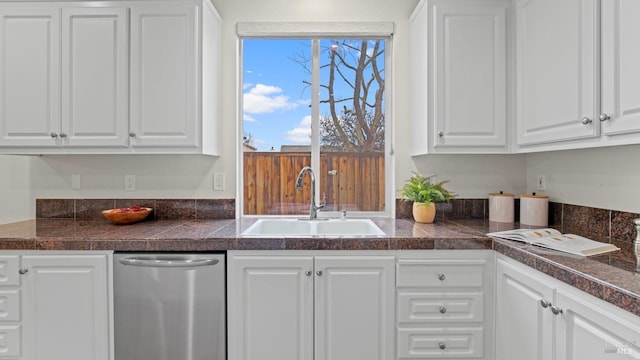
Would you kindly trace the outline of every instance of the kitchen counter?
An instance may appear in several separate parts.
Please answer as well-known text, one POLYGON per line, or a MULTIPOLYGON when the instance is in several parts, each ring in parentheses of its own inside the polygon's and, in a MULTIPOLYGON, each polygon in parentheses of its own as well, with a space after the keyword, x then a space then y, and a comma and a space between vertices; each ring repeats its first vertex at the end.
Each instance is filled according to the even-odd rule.
POLYGON ((374 219, 377 225, 386 233, 388 237, 370 238, 245 238, 241 234, 255 219, 235 220, 156 220, 121 226, 113 225, 104 219, 88 220, 60 219, 38 219, 0 225, 0 249, 39 250, 103 250, 126 251, 210 251, 233 250, 423 250, 446 249, 492 249, 630 312, 640 317, 640 276, 635 270, 635 258, 630 248, 585 259, 508 240, 493 240, 484 235, 491 231, 506 230, 505 225, 479 220, 467 220, 440 222, 433 224, 419 224, 404 219, 374 219))

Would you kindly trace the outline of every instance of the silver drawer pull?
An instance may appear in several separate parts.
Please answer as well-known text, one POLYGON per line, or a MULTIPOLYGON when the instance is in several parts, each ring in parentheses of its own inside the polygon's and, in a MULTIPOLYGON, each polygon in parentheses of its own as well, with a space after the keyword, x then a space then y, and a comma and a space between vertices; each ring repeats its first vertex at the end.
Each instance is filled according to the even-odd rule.
POLYGON ((443 342, 439 342, 439 344, 438 345, 441 350, 445 350, 446 346, 447 345, 443 342))
POLYGON ((315 273, 319 276, 322 276, 323 275, 323 271, 321 270, 319 270, 315 273))
POLYGON ((439 308, 439 312, 442 314, 445 314, 447 310, 446 307, 442 306, 439 308))
POLYGON ((554 305, 552 305, 551 308, 551 310, 554 315, 558 315, 562 313, 563 313, 563 309, 558 307, 554 305))
POLYGON ((440 281, 444 281, 446 278, 445 274, 441 273, 437 275, 437 276, 440 281))
POLYGON ((549 300, 545 299, 541 299, 540 301, 540 305, 544 308, 549 308, 547 307, 551 306, 551 302, 549 300))
POLYGON ((28 269, 26 268, 22 268, 18 270, 19 274, 23 275, 27 273, 28 271, 28 269))
POLYGON ((305 273, 305 275, 309 277, 310 276, 312 275, 312 271, 311 270, 307 270, 305 273))

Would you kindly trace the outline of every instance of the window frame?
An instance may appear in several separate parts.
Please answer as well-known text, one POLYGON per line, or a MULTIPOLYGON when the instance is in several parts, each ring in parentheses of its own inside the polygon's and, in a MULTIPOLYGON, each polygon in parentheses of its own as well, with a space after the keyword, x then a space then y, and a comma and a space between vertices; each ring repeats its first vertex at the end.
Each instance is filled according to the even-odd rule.
MULTIPOLYGON (((267 217, 300 217, 300 215, 252 215, 244 214, 244 165, 242 140, 243 128, 243 85, 244 81, 243 70, 244 57, 242 45, 244 39, 308 39, 315 40, 336 38, 345 39, 385 39, 385 79, 386 89, 391 89, 390 94, 385 92, 385 152, 385 211, 353 211, 348 213, 348 217, 395 217, 395 166, 393 126, 393 99, 395 91, 393 89, 393 36, 394 24, 390 22, 358 22, 352 23, 336 22, 240 22, 236 25, 237 60, 236 65, 237 87, 237 120, 236 124, 237 156, 236 218, 267 217)), ((311 167, 317 172, 320 167, 320 147, 318 137, 312 137, 311 148, 311 167)), ((314 68, 319 66, 318 58, 314 58, 313 65, 314 69, 312 83, 312 104, 317 104, 319 100, 319 72, 314 68)), ((318 106, 312 106, 312 131, 318 131, 318 125, 319 111, 318 106)), ((321 211, 318 217, 336 217, 341 214, 336 211, 321 211)), ((316 181, 316 203, 320 202, 320 181, 316 181)), ((319 43, 315 41, 313 46, 312 57, 318 54, 314 47, 319 43)))

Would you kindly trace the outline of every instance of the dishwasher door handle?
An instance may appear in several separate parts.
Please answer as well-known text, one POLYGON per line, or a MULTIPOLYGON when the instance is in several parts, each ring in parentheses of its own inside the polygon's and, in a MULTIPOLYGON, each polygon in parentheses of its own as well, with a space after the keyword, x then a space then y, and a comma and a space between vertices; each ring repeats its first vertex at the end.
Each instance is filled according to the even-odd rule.
POLYGON ((186 267, 211 266, 215 265, 220 261, 217 259, 205 258, 195 259, 172 257, 128 257, 119 259, 119 262, 124 265, 132 266, 147 267, 179 268, 186 267))

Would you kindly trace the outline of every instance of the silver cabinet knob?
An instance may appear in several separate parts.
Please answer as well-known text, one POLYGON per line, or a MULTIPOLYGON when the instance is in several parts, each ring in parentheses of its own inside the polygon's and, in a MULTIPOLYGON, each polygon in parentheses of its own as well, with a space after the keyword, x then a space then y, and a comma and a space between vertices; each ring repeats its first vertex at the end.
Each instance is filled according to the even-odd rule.
POLYGON ((305 273, 306 276, 308 277, 312 275, 314 273, 310 270, 307 270, 305 273))
POLYGON ((542 299, 540 300, 540 304, 543 308, 547 308, 552 305, 550 301, 546 299, 542 299))
POLYGON ((50 137, 55 139, 56 137, 57 139, 58 135, 57 133, 53 133, 53 131, 50 135, 50 137))
POLYGON ((27 273, 28 271, 28 269, 26 268, 23 268, 19 269, 19 274, 23 275, 27 273))
POLYGON ((136 137, 136 134, 132 132, 130 132, 129 135, 129 137, 134 138, 136 137))
POLYGON ((446 344, 443 342, 439 342, 439 344, 438 345, 441 350, 444 350, 446 348, 446 344))
POLYGON ((437 276, 440 281, 444 281, 446 278, 445 274, 441 273, 437 275, 437 276))
POLYGON ((607 113, 603 113, 599 116, 599 120, 602 122, 610 120, 610 115, 606 114, 607 113))
POLYGON ((589 117, 585 117, 581 119, 583 120, 581 121, 583 125, 587 125, 592 123, 592 119, 588 118, 589 117))
POLYGON ((323 271, 321 270, 317 270, 319 271, 316 271, 317 276, 322 276, 323 275, 323 271))
POLYGON ((61 133, 58 135, 62 138, 66 138, 67 136, 67 134, 65 133, 61 133))
POLYGON ((554 305, 552 305, 551 308, 551 310, 554 315, 558 315, 562 313, 563 313, 563 309, 558 307, 554 305))
POLYGON ((438 136, 442 138, 443 136, 444 138, 444 134, 441 130, 438 134, 438 136))
POLYGON ((439 312, 442 314, 445 314, 447 311, 446 307, 442 306, 439 308, 439 312))

